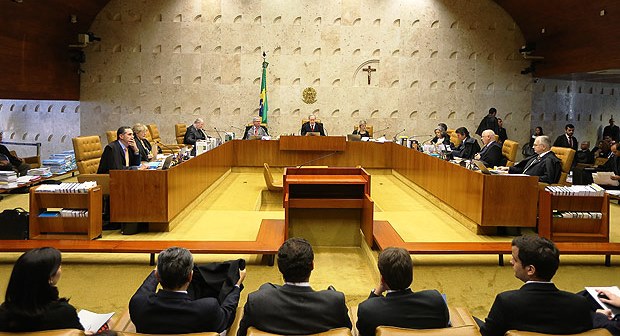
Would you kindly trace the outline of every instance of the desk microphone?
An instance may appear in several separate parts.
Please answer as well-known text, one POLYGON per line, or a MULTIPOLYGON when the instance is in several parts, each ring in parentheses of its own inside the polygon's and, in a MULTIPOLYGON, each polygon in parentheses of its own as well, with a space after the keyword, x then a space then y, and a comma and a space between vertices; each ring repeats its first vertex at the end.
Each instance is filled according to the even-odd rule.
POLYGON ((214 127, 214 129, 218 136, 220 140, 220 144, 223 144, 224 142, 220 134, 220 133, 216 127, 214 127))
MULTIPOLYGON (((389 126, 385 128, 375 132, 373 130, 373 137, 374 135, 375 134, 379 134, 384 131, 389 129, 390 128, 389 126)), ((385 136, 385 134, 382 135, 385 136)))
POLYGON ((393 138, 393 141, 396 142, 397 136, 402 133, 405 132, 406 129, 404 129, 400 131, 395 134, 393 138))
POLYGON ((295 168, 299 168, 298 169, 308 164, 319 160, 333 155, 337 153, 338 153, 338 151, 334 151, 332 152, 321 156, 305 162, 295 167, 295 168))

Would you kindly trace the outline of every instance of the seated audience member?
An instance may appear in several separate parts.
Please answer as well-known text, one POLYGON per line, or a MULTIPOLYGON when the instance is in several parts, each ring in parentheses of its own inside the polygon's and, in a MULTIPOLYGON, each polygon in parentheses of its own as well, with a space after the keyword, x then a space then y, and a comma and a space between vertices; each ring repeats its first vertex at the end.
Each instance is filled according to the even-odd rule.
POLYGON ((516 330, 552 334, 575 334, 592 329, 592 321, 589 303, 585 297, 575 294, 559 290, 551 281, 559 266, 559 252, 554 243, 545 238, 534 235, 524 235, 513 239, 511 264, 516 278, 526 283, 520 289, 504 292, 497 295, 486 319, 480 326, 480 331, 483 336, 502 336, 509 330, 516 330))
POLYGON ((590 143, 587 141, 583 141, 580 145, 580 149, 576 151, 575 158, 576 163, 587 164, 593 164, 594 162, 594 157, 593 152, 590 151, 589 147, 590 143))
POLYGON ((196 142, 200 140, 206 140, 208 137, 204 130, 204 122, 202 118, 197 118, 191 126, 187 127, 183 142, 184 144, 193 146, 191 153, 192 157, 196 155, 196 142))
POLYGON ((145 169, 147 167, 141 165, 139 150, 134 139, 134 134, 131 128, 126 126, 122 126, 117 131, 117 140, 110 143, 104 148, 97 172, 99 174, 108 174, 110 170, 145 169))
POLYGON ((61 252, 48 246, 27 251, 18 258, 13 268, 6 290, 5 302, 0 306, 0 331, 9 332, 30 332, 57 329, 84 329, 80 323, 75 308, 69 304, 68 299, 59 297, 59 292, 56 286, 61 276, 61 252))
POLYGON ((277 255, 278 268, 284 279, 284 286, 268 283, 264 284, 255 292, 249 294, 247 299, 237 335, 246 336, 248 328, 252 326, 262 331, 284 335, 304 335, 323 332, 331 329, 343 327, 351 328, 351 322, 348 315, 344 294, 334 290, 327 290, 315 291, 310 286, 309 279, 314 266, 314 254, 311 246, 304 238, 288 238, 280 248, 277 255))
POLYGON ((476 153, 480 152, 480 147, 477 141, 469 136, 469 131, 464 127, 458 127, 455 132, 457 136, 461 143, 457 148, 452 151, 452 155, 455 157, 459 157, 465 159, 472 159, 476 153))
POLYGON ((251 126, 246 127, 246 131, 245 134, 244 139, 251 139, 251 137, 260 137, 267 136, 269 135, 266 127, 261 125, 262 118, 260 117, 254 117, 252 123, 254 124, 251 126))
POLYGON ((453 145, 450 141, 450 138, 448 134, 444 131, 443 132, 443 128, 438 126, 434 131, 435 136, 434 137, 431 141, 432 144, 443 144, 447 146, 453 147, 453 145))
MULTIPOLYGON (((21 159, 16 156, 11 154, 7 147, 1 144, 0 145, 0 154, 4 155, 8 160, 13 170, 21 176, 26 175, 28 170, 30 169, 30 165, 26 163, 21 159)), ((2 134, 4 133, 0 131, 0 143, 3 139, 2 134)), ((4 167, 10 167, 5 164, 4 167)), ((6 169, 0 169, 1 171, 6 169)))
POLYGON ((382 278, 379 283, 371 293, 368 299, 359 304, 357 327, 360 336, 374 336, 376 327, 381 326, 391 326, 404 328, 419 329, 441 328, 448 327, 449 319, 449 314, 447 305, 440 293, 436 290, 425 290, 414 293, 410 288, 413 278, 413 266, 410 254, 404 248, 389 247, 381 252, 378 259, 378 268, 382 278))
POLYGON ((529 157, 533 155, 535 155, 535 153, 533 149, 533 145, 536 138, 536 137, 544 135, 542 127, 538 126, 537 128, 536 126, 534 133, 529 140, 529 144, 524 144, 522 148, 522 155, 525 157, 529 157))
POLYGON ((499 133, 497 134, 499 138, 499 142, 502 143, 506 140, 508 139, 507 133, 505 128, 503 126, 503 120, 500 118, 496 118, 498 119, 499 133))
POLYGON ((533 147, 536 155, 532 156, 521 161, 512 167, 502 167, 502 169, 507 171, 512 174, 526 174, 532 176, 539 176, 539 182, 553 184, 559 181, 561 173, 561 161, 550 149, 550 139, 546 136, 540 136, 535 139, 533 147))
POLYGON ((475 155, 475 159, 483 162, 487 167, 491 167, 500 166, 505 164, 504 159, 502 152, 502 145, 495 140, 495 133, 491 130, 486 130, 482 132, 482 141, 484 145, 483 149, 479 153, 475 155))
POLYGON ((147 278, 131 299, 129 305, 130 316, 138 333, 163 334, 171 334, 209 332, 224 332, 233 322, 240 295, 241 287, 246 275, 246 270, 239 270, 239 279, 220 305, 216 297, 209 297, 192 300, 187 291, 193 276, 193 256, 187 249, 176 247, 171 247, 159 253, 157 267, 147 278), (158 283, 158 281, 163 288, 156 292, 158 283))
POLYGON ((359 123, 358 128, 354 130, 352 134, 356 135, 360 135, 362 137, 370 137, 369 133, 367 129, 367 124, 365 120, 361 120, 359 123))
POLYGON ((140 154, 141 161, 150 161, 153 159, 153 155, 151 154, 152 148, 150 142, 146 139, 147 127, 142 124, 138 123, 133 125, 132 129, 134 134, 135 139, 134 139, 140 154))
POLYGON ((607 137, 600 141, 599 141, 598 145, 592 149, 593 154, 595 159, 598 158, 609 158, 612 154, 611 148, 612 142, 612 140, 608 137, 607 137))
MULTIPOLYGON (((612 318, 612 311, 608 309, 600 309, 600 305, 592 299, 588 293, 584 291, 584 296, 585 294, 591 303, 591 307, 595 307, 595 314, 593 314, 593 328, 605 328, 613 335, 620 335, 620 321, 618 316, 612 318)), ((607 298, 599 296, 599 300, 609 306, 610 305, 620 309, 620 297, 607 290, 598 290, 599 293, 603 294, 607 298)))
POLYGON ((307 134, 309 132, 316 132, 320 133, 320 136, 324 136, 326 135, 324 131, 323 124, 321 123, 316 122, 316 116, 312 115, 308 116, 309 121, 304 123, 301 128, 301 135, 303 136, 307 134))
MULTIPOLYGON (((612 180, 619 181, 620 179, 620 144, 616 143, 611 146, 611 150, 612 154, 605 164, 601 166, 599 166, 598 171, 612 172, 615 174, 611 178, 612 180)), ((618 186, 605 185, 601 185, 606 189, 619 189, 618 186)))

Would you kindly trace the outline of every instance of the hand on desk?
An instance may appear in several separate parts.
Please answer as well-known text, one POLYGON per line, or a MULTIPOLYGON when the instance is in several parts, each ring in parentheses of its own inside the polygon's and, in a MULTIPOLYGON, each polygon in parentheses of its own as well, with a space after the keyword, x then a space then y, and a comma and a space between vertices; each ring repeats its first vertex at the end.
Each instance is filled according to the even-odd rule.
POLYGON ((618 175, 613 175, 609 178, 612 180, 620 180, 620 176, 618 175))
POLYGON ((497 166, 495 170, 504 172, 508 172, 509 171, 509 167, 501 166, 497 166))
POLYGON ((476 160, 480 160, 480 153, 476 153, 478 154, 475 154, 474 159, 476 160))
POLYGON ((148 165, 144 163, 140 163, 142 164, 138 167, 138 170, 144 170, 148 169, 148 165))

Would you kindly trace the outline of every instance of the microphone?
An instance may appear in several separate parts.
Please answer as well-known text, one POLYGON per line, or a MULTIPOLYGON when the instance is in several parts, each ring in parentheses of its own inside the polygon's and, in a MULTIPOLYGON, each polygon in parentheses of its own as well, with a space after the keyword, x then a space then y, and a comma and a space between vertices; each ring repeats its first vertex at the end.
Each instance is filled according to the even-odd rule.
MULTIPOLYGON (((375 134, 379 134, 384 131, 389 129, 390 128, 389 126, 385 128, 378 131, 373 131, 373 137, 374 135, 375 134)), ((385 134, 382 135, 385 136, 385 134)))
POLYGON ((237 130, 244 131, 244 129, 237 127, 233 125, 230 126, 230 127, 237 130))
POLYGON ((315 158, 311 160, 305 162, 295 167, 296 168, 298 169, 308 164, 319 160, 333 155, 337 153, 338 153, 338 151, 334 151, 334 152, 329 153, 325 155, 323 155, 317 158, 315 158))
POLYGON ((434 137, 434 135, 430 135, 425 134, 421 135, 417 135, 409 136, 409 138, 424 137, 434 137))
POLYGON ((220 134, 220 133, 216 127, 214 127, 214 129, 218 136, 220 141, 220 144, 223 144, 224 142, 220 134))
POLYGON ((397 136, 402 133, 405 132, 406 129, 404 129, 400 131, 395 134, 393 138, 393 141, 396 142, 397 136))
POLYGON ((161 147, 163 147, 169 150, 173 153, 175 153, 175 150, 179 150, 177 149, 176 149, 160 142, 158 142, 154 143, 161 147))

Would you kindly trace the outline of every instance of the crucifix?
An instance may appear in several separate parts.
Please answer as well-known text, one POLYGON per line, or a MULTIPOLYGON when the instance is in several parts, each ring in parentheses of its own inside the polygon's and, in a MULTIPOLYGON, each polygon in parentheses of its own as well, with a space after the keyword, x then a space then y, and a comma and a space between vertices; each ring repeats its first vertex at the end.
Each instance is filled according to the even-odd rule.
POLYGON ((371 83, 371 76, 372 72, 376 72, 377 70, 378 69, 373 69, 369 64, 368 67, 363 69, 363 71, 368 72, 368 85, 372 84, 371 83))

